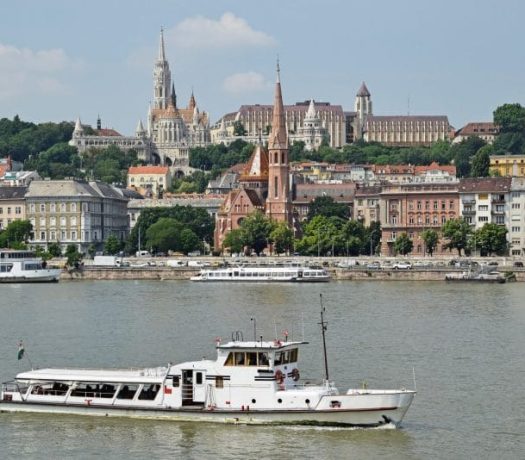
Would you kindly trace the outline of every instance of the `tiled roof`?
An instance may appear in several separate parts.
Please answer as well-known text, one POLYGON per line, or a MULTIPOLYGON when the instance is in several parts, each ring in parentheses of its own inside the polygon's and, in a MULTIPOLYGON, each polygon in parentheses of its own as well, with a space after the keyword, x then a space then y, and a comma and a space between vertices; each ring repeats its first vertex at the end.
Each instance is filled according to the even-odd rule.
POLYGON ((459 187, 459 193, 480 192, 506 192, 510 191, 512 181, 512 177, 489 177, 487 178, 465 178, 460 180, 459 187))
POLYGON ((436 162, 433 162, 429 165, 419 166, 415 166, 415 173, 417 174, 421 174, 427 172, 427 171, 438 170, 442 171, 447 172, 452 175, 456 175, 456 167, 453 165, 440 165, 436 162))
POLYGON ((492 122, 472 122, 468 123, 456 132, 456 135, 468 136, 477 135, 498 134, 499 128, 492 122))
POLYGON ((122 137, 122 135, 118 132, 116 130, 107 128, 102 128, 104 129, 95 130, 97 136, 107 136, 122 137))
POLYGON ((257 145, 248 162, 243 170, 241 175, 239 179, 241 181, 260 180, 265 179, 267 180, 269 172, 269 164, 268 153, 266 149, 261 145, 257 145))
POLYGON ((358 197, 374 195, 379 195, 382 189, 382 187, 378 185, 374 185, 376 186, 365 186, 359 187, 356 189, 355 196, 358 197))
POLYGON ((169 167, 165 166, 160 166, 149 165, 145 166, 133 166, 128 169, 128 175, 139 174, 161 174, 166 175, 169 171, 169 167))
POLYGON ((420 115, 415 116, 407 115, 380 116, 379 116, 374 115, 367 117, 367 123, 400 121, 407 122, 421 121, 438 122, 446 122, 448 125, 448 117, 443 115, 430 115, 426 116, 420 115))
POLYGON ((372 165, 372 171, 376 174, 413 174, 415 166, 411 165, 406 165, 400 164, 402 165, 372 165))
POLYGON ((24 198, 28 187, 21 186, 13 187, 6 186, 6 187, 1 186, 0 189, 0 200, 5 200, 20 199, 24 198))

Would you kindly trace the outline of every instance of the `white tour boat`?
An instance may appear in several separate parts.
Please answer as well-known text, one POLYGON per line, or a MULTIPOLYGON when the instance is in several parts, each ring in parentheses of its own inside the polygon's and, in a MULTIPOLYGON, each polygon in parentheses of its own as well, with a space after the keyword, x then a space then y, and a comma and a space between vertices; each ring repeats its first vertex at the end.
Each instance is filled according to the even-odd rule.
POLYGON ((47 268, 45 262, 31 251, 21 250, 0 250, 0 283, 45 282, 55 282, 59 280, 61 269, 47 268))
POLYGON ((269 282, 326 282, 330 281, 330 275, 323 267, 313 267, 294 265, 270 266, 272 265, 255 265, 253 266, 240 266, 215 269, 203 269, 197 276, 191 277, 191 281, 214 281, 269 282))
MULTIPOLYGON (((294 341, 244 341, 239 332, 227 343, 216 342, 217 356, 215 360, 200 360, 162 367, 139 369, 40 369, 19 373, 13 381, 4 383, 0 397, 0 412, 39 412, 107 416, 124 416, 193 421, 257 424, 310 424, 372 427, 390 424, 396 427, 400 424, 415 395, 415 391, 406 389, 350 389, 342 394, 328 378, 328 367, 325 360, 326 378, 320 383, 302 382, 298 365, 300 348, 307 342, 294 341)), ((321 317, 324 344, 325 323, 321 317)))

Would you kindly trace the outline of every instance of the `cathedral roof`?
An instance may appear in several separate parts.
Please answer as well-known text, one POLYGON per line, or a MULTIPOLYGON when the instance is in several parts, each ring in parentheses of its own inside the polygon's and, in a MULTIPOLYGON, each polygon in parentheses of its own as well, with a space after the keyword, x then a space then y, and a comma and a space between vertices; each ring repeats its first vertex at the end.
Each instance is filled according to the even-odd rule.
POLYGON ((269 164, 268 151, 260 144, 258 144, 255 149, 250 158, 248 162, 244 168, 240 177, 240 181, 268 180, 269 164))
POLYGON ((370 97, 370 93, 364 81, 363 81, 357 93, 357 96, 360 97, 370 97))

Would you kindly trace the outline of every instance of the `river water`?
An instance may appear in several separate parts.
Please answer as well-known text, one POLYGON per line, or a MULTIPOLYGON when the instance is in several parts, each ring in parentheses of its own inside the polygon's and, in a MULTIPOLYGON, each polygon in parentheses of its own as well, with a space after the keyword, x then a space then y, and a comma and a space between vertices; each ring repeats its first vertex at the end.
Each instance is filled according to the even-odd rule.
POLYGON ((267 284, 211 284, 182 281, 86 281, 32 286, 0 285, 0 379, 4 382, 30 366, 28 359, 17 361, 17 340, 24 339, 26 354, 35 367, 129 367, 157 365, 214 356, 215 337, 230 338, 232 331, 242 330, 246 339, 252 339, 255 317, 258 334, 270 339, 286 329, 294 340, 304 338, 310 342, 300 355, 302 378, 323 376, 323 365, 319 325, 319 293, 327 310, 330 376, 341 390, 366 383, 371 388, 413 386, 414 367, 418 393, 400 429, 358 429, 219 425, 146 420, 27 414, 0 414, 0 458, 134 458, 321 459, 356 458, 360 459, 481 458, 525 458, 525 283, 501 285, 450 284, 435 282, 333 282, 321 285, 267 284))

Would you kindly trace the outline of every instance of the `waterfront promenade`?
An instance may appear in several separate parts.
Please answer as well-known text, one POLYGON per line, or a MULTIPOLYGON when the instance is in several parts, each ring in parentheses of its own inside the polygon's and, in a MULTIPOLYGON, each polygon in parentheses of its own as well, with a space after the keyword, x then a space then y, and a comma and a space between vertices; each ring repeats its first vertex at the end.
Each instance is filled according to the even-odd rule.
POLYGON ((246 257, 240 258, 202 257, 188 258, 176 258, 187 264, 181 267, 173 267, 167 266, 167 261, 171 258, 158 258, 140 259, 140 265, 135 258, 123 259, 132 265, 128 267, 111 267, 93 266, 88 259, 81 270, 66 271, 61 275, 61 280, 187 280, 199 272, 201 268, 187 266, 188 261, 197 261, 208 264, 211 268, 226 264, 265 264, 270 265, 279 263, 296 262, 312 265, 322 265, 330 272, 334 280, 405 281, 444 281, 446 273, 465 271, 466 267, 455 267, 449 264, 451 260, 466 261, 475 261, 482 265, 489 263, 498 263, 491 267, 503 273, 513 272, 516 281, 525 281, 525 269, 521 267, 514 267, 515 259, 501 257, 489 258, 426 258, 422 259, 365 257, 357 258, 325 257, 246 257), (409 261, 412 265, 412 269, 395 269, 391 266, 397 261, 404 260, 409 261), (369 268, 368 265, 373 262, 379 262, 382 268, 369 268), (352 265, 340 267, 349 263, 352 265))

